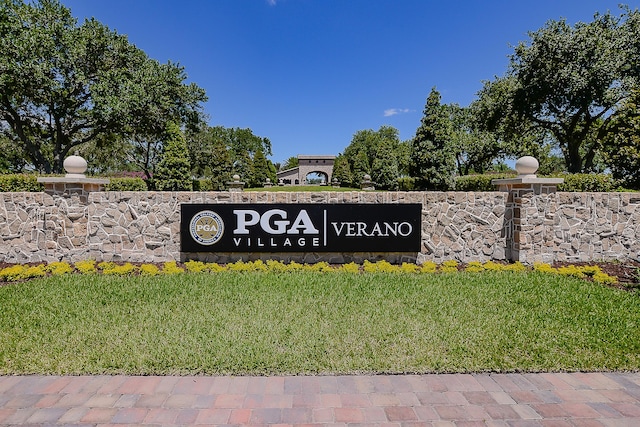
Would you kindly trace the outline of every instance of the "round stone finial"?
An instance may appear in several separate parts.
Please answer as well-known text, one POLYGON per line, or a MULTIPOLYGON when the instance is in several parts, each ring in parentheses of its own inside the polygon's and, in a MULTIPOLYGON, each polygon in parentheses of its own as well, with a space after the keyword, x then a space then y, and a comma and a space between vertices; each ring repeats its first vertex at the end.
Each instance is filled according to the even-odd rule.
POLYGON ((537 159, 531 156, 523 156, 517 160, 515 164, 515 168, 519 176, 526 175, 535 175, 535 174, 539 167, 539 163, 537 159))
POLYGON ((371 176, 369 174, 365 174, 364 176, 364 180, 366 181, 370 181, 371 180, 371 176))
POLYGON ((80 156, 76 154, 68 157, 63 161, 63 166, 68 175, 77 176, 83 176, 87 169, 87 163, 85 159, 80 156))
POLYGON ((238 182, 240 180, 240 176, 238 174, 234 174, 232 178, 233 178, 234 181, 238 182))

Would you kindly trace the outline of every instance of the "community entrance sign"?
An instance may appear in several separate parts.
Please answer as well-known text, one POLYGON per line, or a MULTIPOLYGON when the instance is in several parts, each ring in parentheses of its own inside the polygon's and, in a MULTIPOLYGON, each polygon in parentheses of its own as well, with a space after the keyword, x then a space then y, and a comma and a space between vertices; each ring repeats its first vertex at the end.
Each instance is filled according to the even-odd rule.
POLYGON ((181 204, 181 252, 419 252, 421 244, 421 204, 387 204, 377 205, 355 204, 181 204))

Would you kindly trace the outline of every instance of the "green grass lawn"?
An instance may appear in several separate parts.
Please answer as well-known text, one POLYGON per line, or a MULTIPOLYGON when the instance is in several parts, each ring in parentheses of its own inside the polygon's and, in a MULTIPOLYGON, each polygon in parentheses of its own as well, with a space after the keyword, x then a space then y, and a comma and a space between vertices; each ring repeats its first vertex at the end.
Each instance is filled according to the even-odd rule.
POLYGON ((501 272, 424 274, 420 275, 372 273, 357 274, 300 272, 280 273, 230 272, 214 274, 184 274, 148 277, 116 277, 100 275, 65 275, 0 286, 0 374, 291 374, 471 372, 489 371, 634 370, 640 369, 640 295, 569 277, 533 272, 501 272))

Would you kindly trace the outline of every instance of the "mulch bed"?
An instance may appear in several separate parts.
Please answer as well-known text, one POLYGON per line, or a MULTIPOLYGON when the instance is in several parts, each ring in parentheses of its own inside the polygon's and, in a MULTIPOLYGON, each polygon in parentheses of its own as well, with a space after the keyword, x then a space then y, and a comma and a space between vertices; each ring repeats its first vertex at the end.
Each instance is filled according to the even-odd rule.
POLYGON ((580 266, 593 265, 598 265, 604 273, 617 278, 618 282, 618 286, 627 289, 640 287, 640 262, 636 261, 626 261, 622 262, 580 263, 557 262, 553 264, 553 267, 558 267, 572 265, 580 266))

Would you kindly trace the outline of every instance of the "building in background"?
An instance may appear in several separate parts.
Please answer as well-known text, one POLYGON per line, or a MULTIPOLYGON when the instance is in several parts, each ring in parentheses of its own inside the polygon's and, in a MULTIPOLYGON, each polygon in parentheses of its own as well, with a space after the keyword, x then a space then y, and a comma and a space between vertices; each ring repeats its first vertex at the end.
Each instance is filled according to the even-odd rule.
POLYGON ((310 179, 320 179, 320 185, 327 185, 331 183, 332 177, 332 173, 335 160, 335 156, 331 155, 298 155, 298 167, 293 168, 283 171, 277 173, 277 180, 278 184, 291 185, 308 185, 310 179))

